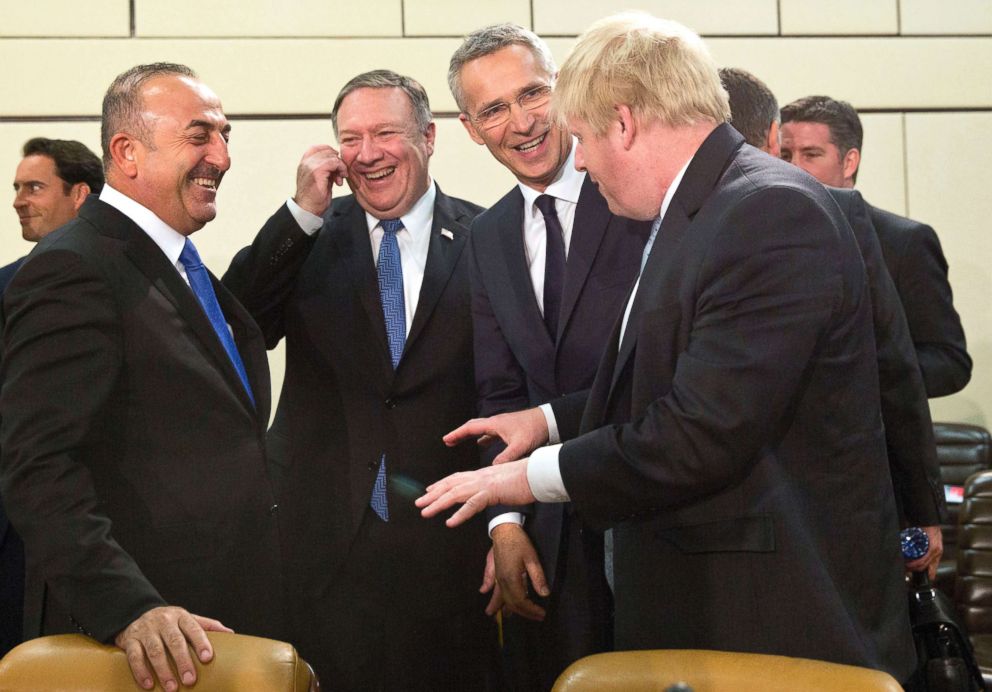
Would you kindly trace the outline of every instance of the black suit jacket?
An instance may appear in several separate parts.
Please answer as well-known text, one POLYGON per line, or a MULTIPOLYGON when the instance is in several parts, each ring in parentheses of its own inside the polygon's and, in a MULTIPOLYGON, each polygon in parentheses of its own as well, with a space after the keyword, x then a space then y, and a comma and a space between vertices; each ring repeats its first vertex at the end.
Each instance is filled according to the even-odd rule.
POLYGON ((215 289, 243 359, 259 407, 252 405, 196 297, 154 242, 122 213, 91 196, 80 209, 79 217, 41 241, 9 285, 3 299, 2 466, 0 480, 12 521, 24 539, 27 555, 26 635, 30 636, 79 629, 105 641, 147 610, 167 602, 216 619, 244 633, 279 636, 283 609, 279 534, 264 452, 264 429, 270 398, 266 357, 260 332, 248 314, 215 279, 215 289))
POLYGON ((617 648, 712 648, 810 657, 884 669, 905 680, 914 667, 896 519, 879 406, 878 381, 868 290, 859 250, 846 222, 824 188, 803 172, 747 146, 730 125, 721 125, 709 136, 693 158, 667 212, 643 274, 622 345, 617 325, 584 410, 581 436, 564 444, 559 457, 563 481, 575 507, 589 523, 615 527, 614 563, 617 648))
POLYGON ((286 337, 286 374, 275 420, 269 433, 270 450, 286 476, 281 502, 292 522, 292 570, 303 619, 335 616, 321 610, 322 596, 331 587, 367 512, 381 456, 387 455, 389 530, 404 532, 405 569, 395 580, 395 596, 404 616, 436 616, 481 606, 477 589, 487 546, 481 520, 464 531, 449 531, 441 518, 425 521, 413 503, 426 484, 453 472, 477 467, 477 453, 471 445, 447 449, 440 438, 475 413, 467 242, 469 224, 481 207, 445 195, 438 190, 423 284, 401 361, 393 372, 365 214, 352 195, 334 200, 322 228, 314 237, 303 233, 284 204, 267 222, 252 245, 236 257, 224 279, 257 319, 271 348, 286 337))
POLYGON ((868 213, 868 206, 857 190, 828 188, 850 224, 862 254, 871 295, 873 324, 878 361, 881 410, 885 430, 890 470, 901 517, 907 526, 933 526, 941 523, 941 515, 945 507, 944 494, 927 397, 910 333, 899 296, 885 265, 877 235, 868 213))
POLYGON ((948 268, 938 237, 932 227, 868 205, 871 220, 876 229, 886 265, 901 299, 928 396, 935 397, 950 395, 963 389, 970 379, 973 362, 967 352, 964 332, 958 315, 953 305, 953 298, 948 279, 948 268))
MULTIPOLYGON (((614 322, 636 278, 650 225, 613 216, 593 182, 586 176, 576 208, 565 276, 557 342, 551 341, 535 297, 526 258, 522 229, 524 220, 523 195, 517 186, 486 212, 477 217, 472 227, 472 308, 475 337, 476 380, 479 396, 479 414, 485 416, 532 407, 590 387, 614 322)), ((527 514, 525 526, 540 556, 549 584, 554 588, 562 526, 563 504, 537 504, 523 508, 509 508, 527 514)), ((483 461, 490 462, 493 454, 486 454, 483 461)))

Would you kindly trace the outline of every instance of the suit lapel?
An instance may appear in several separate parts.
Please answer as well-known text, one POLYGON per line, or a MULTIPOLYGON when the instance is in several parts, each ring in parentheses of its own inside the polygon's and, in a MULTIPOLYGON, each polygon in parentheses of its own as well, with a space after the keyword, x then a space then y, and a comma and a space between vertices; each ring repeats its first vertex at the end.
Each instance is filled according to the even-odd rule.
POLYGON ((563 288, 557 343, 561 343, 563 334, 583 288, 612 216, 604 198, 599 194, 594 183, 587 175, 584 180, 575 212, 563 288))
POLYGON ((472 220, 465 218, 454 210, 446 197, 438 187, 437 191, 425 270, 416 309, 403 353, 406 353, 422 332, 454 270, 468 236, 468 223, 472 220))
MULTIPOLYGON (((125 242, 125 253, 156 289, 169 300, 188 325, 244 405, 253 414, 257 413, 233 365, 206 314, 193 292, 152 239, 128 217, 109 205, 99 202, 99 207, 92 210, 95 214, 86 213, 98 227, 121 237, 125 242)), ((230 319, 228 310, 222 305, 226 319, 230 319)), ((211 275, 216 290, 220 283, 211 275)))
POLYGON ((635 348, 641 316, 645 310, 655 308, 664 282, 670 273, 678 270, 673 265, 678 249, 696 214, 712 192, 744 140, 730 125, 724 123, 717 127, 702 144, 693 157, 673 198, 662 222, 640 280, 611 378, 611 393, 635 348))

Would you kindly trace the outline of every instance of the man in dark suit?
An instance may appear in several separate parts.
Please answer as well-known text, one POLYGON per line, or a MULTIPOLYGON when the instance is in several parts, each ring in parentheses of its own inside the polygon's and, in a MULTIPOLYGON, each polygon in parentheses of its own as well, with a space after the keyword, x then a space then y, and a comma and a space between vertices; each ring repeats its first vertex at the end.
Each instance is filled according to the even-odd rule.
MULTIPOLYGON (((549 118, 548 105, 557 69, 547 46, 535 33, 513 24, 499 24, 470 33, 450 60, 449 85, 461 111, 460 119, 474 142, 482 144, 515 175, 519 184, 473 222, 470 247, 476 372, 480 416, 528 408, 590 386, 612 325, 635 279, 649 225, 613 216, 592 180, 574 168, 573 141, 567 130, 549 118), (549 201, 555 217, 547 221, 541 205, 549 201)), ((494 592, 486 612, 493 615, 500 606, 522 617, 504 619, 504 640, 516 688, 550 689, 559 673, 577 658, 608 649, 609 594, 603 571, 602 534, 582 525, 561 503, 494 510, 490 519, 493 561, 489 561, 483 587, 494 592), (551 587, 546 609, 538 603, 551 587), (528 576, 537 601, 528 595, 528 576)), ((492 446, 483 461, 490 464, 496 450, 492 446)))
MULTIPOLYGON (((870 218, 876 230, 888 270, 901 298, 928 396, 932 398, 952 394, 964 388, 970 379, 972 363, 966 349, 965 335, 958 315, 953 305, 953 296, 948 280, 948 266, 933 227, 869 206, 870 218)), ((795 101, 781 108, 782 157, 805 170, 826 185, 843 188, 854 188, 860 161, 863 133, 859 115, 849 103, 824 96, 809 96, 795 101)))
MULTIPOLYGON (((82 143, 72 140, 57 140, 36 136, 23 145, 23 158, 17 167, 13 184, 15 195, 13 206, 18 215, 25 241, 36 242, 76 216, 79 208, 89 193, 99 194, 104 182, 103 169, 99 158, 82 143)), ((0 657, 22 640, 24 580, 23 545, 21 539, 10 525, 1 499, 0 502, 0 609, 9 616, 0 619, 0 657)), ((0 297, 25 258, 0 268, 0 297)))
POLYGON ((226 623, 245 633, 280 636, 283 607, 278 518, 267 476, 263 437, 269 402, 268 373, 262 335, 246 311, 203 267, 188 237, 216 216, 216 190, 230 163, 226 144, 230 129, 217 96, 186 66, 161 64, 135 66, 112 82, 103 102, 102 140, 108 185, 82 205, 78 217, 41 241, 12 280, 3 298, 2 489, 13 524, 23 536, 27 558, 26 635, 81 631, 125 650, 137 683, 149 690, 157 679, 166 690, 193 684, 196 677, 188 646, 205 662, 213 653, 203 630, 227 630, 226 623))
MULTIPOLYGON (((815 180, 748 146, 726 122, 730 111, 713 62, 698 36, 678 24, 627 12, 598 22, 580 38, 560 73, 552 105, 578 137, 576 163, 596 180, 613 213, 656 222, 645 250, 645 266, 612 336, 590 394, 552 402, 559 431, 567 442, 534 451, 530 458, 448 477, 432 485, 417 503, 428 516, 467 500, 448 522, 454 525, 493 501, 570 501, 586 522, 614 530, 616 648, 701 648, 792 655, 880 668, 904 680, 915 666, 902 578, 896 513, 885 453, 867 283, 858 247, 836 204, 815 180), (569 424, 579 407, 585 407, 577 430, 569 424)), ((549 439, 545 422, 530 410, 472 421, 447 439, 483 433, 506 440, 513 459, 549 439)))
POLYGON ((474 449, 447 450, 440 439, 449 426, 475 411, 467 242, 469 225, 481 207, 443 194, 430 177, 427 163, 434 149, 435 130, 426 93, 416 81, 383 69, 355 76, 338 94, 331 117, 341 150, 319 145, 307 151, 299 167, 296 194, 266 223, 252 246, 238 255, 224 279, 261 325, 269 348, 286 337, 286 377, 269 441, 274 460, 285 467, 281 506, 294 538, 288 547, 296 621, 293 638, 305 658, 337 689, 476 689, 485 687, 496 654, 495 627, 483 612, 485 600, 478 592, 478 568, 487 553, 482 523, 455 535, 438 522, 422 522, 412 502, 423 483, 451 470, 476 468, 474 449), (354 195, 332 199, 332 185, 346 177, 354 195))
MULTIPOLYGON (((884 261, 880 245, 865 202, 856 190, 830 187, 829 192, 839 204, 853 230, 864 260, 871 294, 873 323, 878 361, 881 407, 893 484, 903 525, 923 527, 931 541, 928 554, 906 565, 912 571, 928 570, 931 580, 935 578, 943 550, 940 523, 945 502, 927 398, 913 344, 900 299, 884 261)), ((779 126, 779 108, 776 98, 765 84, 752 74, 737 68, 721 68, 721 80, 728 93, 733 125, 749 143, 776 157, 780 157, 779 126)))

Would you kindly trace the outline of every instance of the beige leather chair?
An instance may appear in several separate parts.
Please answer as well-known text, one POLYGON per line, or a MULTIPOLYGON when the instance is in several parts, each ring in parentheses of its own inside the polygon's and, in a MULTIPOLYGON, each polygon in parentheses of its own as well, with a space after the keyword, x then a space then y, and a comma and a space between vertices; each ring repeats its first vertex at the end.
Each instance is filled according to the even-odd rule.
POLYGON ((841 692, 902 692, 902 687, 888 674, 874 670, 813 660, 769 655, 699 650, 650 650, 607 653, 585 657, 574 663, 561 674, 554 685, 553 692, 663 692, 679 682, 685 683, 694 692, 841 692))
MULTIPOLYGON (((30 640, 14 648, 0 662, 0 690, 22 692, 109 692, 142 690, 132 677, 124 652, 115 646, 103 645, 88 637, 74 634, 49 636, 30 640)), ((300 658, 290 644, 273 640, 237 634, 210 632, 208 636, 214 648, 214 659, 208 664, 200 664, 195 657, 198 678, 193 690, 201 692, 317 692, 319 685, 311 667, 300 658)))

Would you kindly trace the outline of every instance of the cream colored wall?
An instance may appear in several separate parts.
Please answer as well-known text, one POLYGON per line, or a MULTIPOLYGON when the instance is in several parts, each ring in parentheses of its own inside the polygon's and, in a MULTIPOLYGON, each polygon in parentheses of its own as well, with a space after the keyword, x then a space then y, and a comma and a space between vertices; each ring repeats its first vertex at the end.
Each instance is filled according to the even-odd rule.
MULTIPOLYGON (((188 63, 217 91, 233 124, 231 150, 234 163, 219 194, 220 216, 196 238, 206 262, 218 272, 293 189, 296 161, 309 144, 331 140, 328 112, 335 94, 348 78, 367 69, 386 67, 414 76, 427 87, 438 121, 438 142, 431 170, 445 191, 484 204, 493 203, 513 183, 509 175, 463 133, 445 83, 447 60, 463 34, 490 22, 516 21, 547 37, 558 60, 565 58, 576 34, 597 18, 631 6, 682 21, 705 35, 719 63, 747 68, 764 79, 783 103, 809 93, 826 93, 852 102, 862 112, 866 135, 859 189, 876 205, 928 222, 938 230, 951 270, 950 277, 975 363, 972 383, 960 394, 931 402, 935 419, 992 425, 992 232, 992 195, 987 166, 992 159, 992 0, 660 0, 637 2, 614 0, 507 0, 472 3, 461 0, 103 0, 83 4, 74 0, 0 0, 0 175, 13 175, 23 141, 36 135, 78 139, 96 150, 99 143, 98 117, 101 94, 115 75, 136 63, 166 60, 188 63)), ((0 213, 0 264, 27 252, 12 210, 0 213)), ((271 355, 275 391, 282 381, 282 350, 271 355)))

